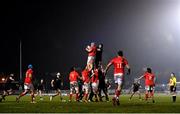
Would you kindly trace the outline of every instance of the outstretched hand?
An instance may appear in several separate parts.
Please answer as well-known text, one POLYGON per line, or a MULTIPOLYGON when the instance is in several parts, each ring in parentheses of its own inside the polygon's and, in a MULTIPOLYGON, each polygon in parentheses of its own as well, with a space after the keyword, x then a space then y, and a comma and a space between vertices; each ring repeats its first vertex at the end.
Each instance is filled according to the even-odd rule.
POLYGON ((131 71, 132 70, 128 69, 127 75, 130 75, 131 71))

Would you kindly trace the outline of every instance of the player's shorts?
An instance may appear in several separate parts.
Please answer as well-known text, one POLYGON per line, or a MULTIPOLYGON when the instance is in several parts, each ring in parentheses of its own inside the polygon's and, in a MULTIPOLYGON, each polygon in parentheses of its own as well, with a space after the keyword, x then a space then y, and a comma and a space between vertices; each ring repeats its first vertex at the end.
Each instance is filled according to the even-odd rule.
POLYGON ((53 89, 56 90, 60 90, 61 88, 61 86, 59 85, 54 85, 53 89))
POLYGON ((12 88, 12 84, 5 84, 4 89, 6 91, 13 89, 12 88))
POLYGON ((83 91, 86 90, 84 91, 89 91, 90 87, 89 83, 84 83, 82 87, 83 91))
POLYGON ((133 92, 135 92, 139 91, 139 88, 133 88, 133 92))
POLYGON ((97 91, 98 89, 98 83, 94 83, 93 81, 92 86, 93 91, 97 91))
POLYGON ((170 92, 176 92, 176 87, 174 86, 170 86, 170 92))
POLYGON ((70 91, 75 93, 76 90, 77 92, 78 87, 78 83, 76 82, 70 82, 70 91))
POLYGON ((119 74, 114 74, 114 79, 115 83, 122 86, 123 84, 123 73, 117 73, 119 74))
POLYGON ((95 59, 95 57, 93 56, 88 56, 87 64, 92 63, 90 64, 94 63, 95 59))
POLYGON ((42 90, 41 91, 43 90, 43 86, 41 84, 39 87, 38 85, 38 90, 42 90))
POLYGON ((34 87, 32 83, 30 84, 24 84, 24 89, 27 90, 34 90, 34 87))
POLYGON ((145 88, 146 91, 152 92, 154 90, 154 86, 152 86, 146 85, 145 88))

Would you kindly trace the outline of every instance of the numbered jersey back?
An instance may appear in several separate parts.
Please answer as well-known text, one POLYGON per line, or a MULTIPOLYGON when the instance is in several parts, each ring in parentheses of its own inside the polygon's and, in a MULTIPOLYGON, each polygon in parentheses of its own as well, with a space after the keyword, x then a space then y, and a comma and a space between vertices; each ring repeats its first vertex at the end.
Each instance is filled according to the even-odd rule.
POLYGON ((112 59, 111 62, 114 66, 114 74, 123 73, 124 75, 124 70, 125 66, 129 63, 128 62, 124 57, 118 57, 120 56, 117 57, 112 59))

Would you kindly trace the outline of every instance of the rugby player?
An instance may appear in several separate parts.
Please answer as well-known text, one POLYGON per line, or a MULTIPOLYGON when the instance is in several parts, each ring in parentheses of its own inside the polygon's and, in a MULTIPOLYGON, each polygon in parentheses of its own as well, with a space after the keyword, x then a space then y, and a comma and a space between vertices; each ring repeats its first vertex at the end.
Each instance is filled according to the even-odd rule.
POLYGON ((110 61, 106 67, 105 71, 105 75, 106 74, 108 70, 111 65, 114 65, 114 80, 116 85, 115 94, 112 100, 113 101, 113 105, 120 105, 119 99, 119 95, 120 96, 123 84, 124 76, 124 74, 125 70, 124 72, 125 66, 128 70, 128 74, 127 72, 128 76, 130 73, 130 65, 129 67, 128 62, 126 58, 124 57, 123 56, 123 51, 118 51, 118 56, 114 58, 110 61))
POLYGON ((88 51, 88 55, 87 66, 88 66, 91 71, 94 65, 96 54, 96 50, 97 52, 96 47, 96 46, 94 42, 93 43, 92 41, 91 46, 87 46, 86 49, 87 53, 88 51))
POLYGON ((60 100, 62 101, 61 87, 62 85, 63 87, 62 77, 60 73, 59 72, 56 74, 56 78, 51 81, 51 86, 55 91, 55 95, 50 96, 50 101, 52 101, 54 97, 59 96, 60 96, 60 100))
POLYGON ((140 81, 139 81, 136 79, 135 79, 131 88, 130 93, 132 89, 133 90, 131 95, 129 99, 130 101, 136 92, 137 94, 138 92, 139 98, 140 101, 141 99, 141 95, 139 89, 141 85, 140 86, 140 81))
POLYGON ((27 69, 26 74, 24 82, 24 90, 17 98, 16 96, 16 101, 19 102, 20 98, 24 96, 25 95, 30 92, 31 99, 31 103, 36 103, 35 100, 34 92, 33 79, 33 69, 32 71, 33 67, 30 63, 30 65, 28 65, 28 71, 27 69))
POLYGON ((43 99, 42 95, 43 96, 42 94, 44 90, 45 92, 45 86, 44 81, 45 80, 41 79, 39 84, 38 85, 37 91, 37 95, 41 96, 40 97, 41 102, 43 99))
POLYGON ((107 102, 109 101, 109 99, 107 91, 108 86, 107 86, 105 81, 105 77, 102 67, 99 66, 98 72, 99 80, 98 92, 99 98, 100 101, 104 101, 102 100, 103 96, 102 97, 101 92, 102 90, 104 94, 107 102))
POLYGON ((147 71, 140 77, 137 79, 139 80, 143 78, 145 79, 145 99, 147 102, 148 98, 152 98, 152 102, 155 103, 154 97, 154 93, 155 81, 155 76, 153 72, 152 74, 152 69, 151 68, 147 68, 147 71))
POLYGON ((5 100, 5 97, 12 94, 12 92, 13 94, 12 83, 14 80, 13 76, 14 78, 14 74, 11 74, 8 76, 7 77, 5 80, 5 84, 3 93, 0 99, 0 102, 2 102, 2 100, 5 100))
POLYGON ((98 69, 96 68, 93 73, 91 78, 92 86, 92 90, 95 97, 95 101, 98 102, 99 101, 98 98, 98 92, 99 80, 98 73, 98 69))
POLYGON ((101 67, 102 67, 102 58, 103 48, 103 44, 99 44, 96 51, 95 65, 96 68, 101 67))
POLYGON ((71 102, 72 101, 72 97, 75 92, 76 95, 76 101, 80 102, 79 101, 79 93, 78 80, 80 77, 78 73, 75 68, 76 67, 72 67, 71 70, 70 75, 69 73, 70 87, 70 94, 69 101, 71 102))
POLYGON ((176 77, 174 73, 171 73, 171 76, 169 80, 169 85, 170 93, 172 96, 172 101, 175 102, 176 102, 176 77))
POLYGON ((83 85, 83 89, 82 87, 84 95, 82 96, 86 97, 84 99, 85 102, 88 102, 88 96, 90 88, 90 72, 87 68, 87 67, 82 71, 81 76, 82 74, 83 85))

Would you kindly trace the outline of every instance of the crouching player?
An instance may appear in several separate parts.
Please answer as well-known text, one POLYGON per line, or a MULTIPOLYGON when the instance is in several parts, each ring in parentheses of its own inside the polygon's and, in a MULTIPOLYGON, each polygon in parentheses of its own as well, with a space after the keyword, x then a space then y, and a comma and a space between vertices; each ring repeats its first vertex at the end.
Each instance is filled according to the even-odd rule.
POLYGON ((27 70, 25 79, 24 84, 24 92, 22 92, 17 98, 16 96, 16 101, 19 102, 19 99, 25 95, 29 92, 30 92, 31 99, 31 103, 36 103, 35 100, 34 91, 34 87, 32 82, 33 80, 33 69, 32 71, 33 66, 31 64, 29 65, 28 66, 28 70, 27 70))
POLYGON ((71 69, 70 75, 69 73, 70 87, 70 96, 69 100, 71 103, 72 99, 73 93, 76 93, 76 101, 80 102, 79 101, 79 91, 78 82, 78 78, 80 78, 80 77, 78 73, 73 66, 71 69))
POLYGON ((154 92, 155 80, 155 76, 152 72, 151 68, 147 68, 147 71, 143 74, 145 75, 143 75, 137 80, 139 80, 143 78, 145 79, 145 90, 146 90, 145 95, 145 99, 147 102, 148 98, 152 98, 152 102, 155 103, 154 96, 154 92))
POLYGON ((135 79, 130 91, 130 93, 132 89, 133 90, 131 95, 129 99, 130 100, 131 100, 134 94, 137 93, 138 93, 139 97, 139 100, 141 100, 141 95, 139 89, 141 87, 140 82, 140 80, 135 79))

